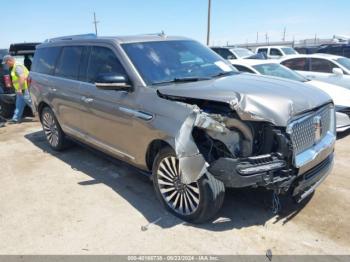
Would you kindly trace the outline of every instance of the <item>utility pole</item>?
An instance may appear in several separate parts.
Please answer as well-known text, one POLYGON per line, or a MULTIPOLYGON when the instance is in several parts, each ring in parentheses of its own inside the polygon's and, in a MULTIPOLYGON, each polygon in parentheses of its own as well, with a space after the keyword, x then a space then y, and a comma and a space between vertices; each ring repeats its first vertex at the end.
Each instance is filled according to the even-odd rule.
POLYGON ((286 27, 284 27, 283 36, 282 40, 284 43, 286 36, 286 27))
POLYGON ((96 20, 96 14, 94 11, 94 19, 93 23, 95 26, 95 31, 96 37, 98 35, 97 26, 97 24, 100 22, 96 20))
POLYGON ((210 24, 211 20, 210 22, 211 14, 211 0, 208 0, 208 10, 207 25, 207 44, 209 47, 210 37, 210 24))
POLYGON ((260 42, 259 41, 259 32, 257 32, 256 43, 260 42))

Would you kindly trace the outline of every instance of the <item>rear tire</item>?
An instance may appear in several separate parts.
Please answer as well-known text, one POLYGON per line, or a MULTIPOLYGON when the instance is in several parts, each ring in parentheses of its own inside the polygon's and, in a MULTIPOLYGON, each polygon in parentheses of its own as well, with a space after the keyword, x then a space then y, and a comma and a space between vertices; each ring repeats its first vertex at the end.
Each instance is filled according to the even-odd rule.
POLYGON ((68 144, 68 142, 65 135, 58 122, 53 112, 49 107, 46 107, 42 110, 41 115, 41 121, 44 132, 47 140, 51 148, 56 151, 60 151, 64 149, 65 149, 68 144))
POLYGON ((176 216, 188 222, 195 223, 203 223, 213 218, 222 206, 224 200, 225 192, 224 184, 209 173, 204 174, 199 180, 187 185, 181 183, 180 178, 181 172, 179 169, 179 162, 172 148, 166 147, 159 152, 154 162, 152 171, 153 175, 153 182, 157 197, 166 209, 176 216))

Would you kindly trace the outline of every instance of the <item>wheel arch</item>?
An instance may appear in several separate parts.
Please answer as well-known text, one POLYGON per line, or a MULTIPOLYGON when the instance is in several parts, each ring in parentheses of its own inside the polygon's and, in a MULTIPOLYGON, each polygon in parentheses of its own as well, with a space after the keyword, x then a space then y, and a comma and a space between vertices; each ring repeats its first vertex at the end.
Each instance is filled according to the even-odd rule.
POLYGON ((41 120, 42 115, 41 117, 42 113, 42 110, 46 107, 52 108, 45 102, 43 101, 39 103, 38 108, 38 115, 41 122, 42 118, 41 120))
POLYGON ((155 139, 149 144, 146 153, 146 163, 148 170, 152 171, 153 164, 156 157, 160 150, 166 147, 169 147, 173 149, 169 142, 166 141, 161 139, 155 139))

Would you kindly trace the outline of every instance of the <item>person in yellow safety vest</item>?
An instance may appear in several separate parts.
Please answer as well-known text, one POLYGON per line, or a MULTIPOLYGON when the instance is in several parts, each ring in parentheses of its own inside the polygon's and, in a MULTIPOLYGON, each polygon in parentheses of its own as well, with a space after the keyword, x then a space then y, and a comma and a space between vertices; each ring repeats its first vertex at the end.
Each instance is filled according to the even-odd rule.
POLYGON ((10 71, 12 83, 16 93, 16 108, 13 115, 12 119, 7 122, 11 124, 20 123, 26 103, 31 108, 31 102, 30 95, 28 89, 27 80, 29 73, 28 69, 23 65, 16 63, 15 58, 9 55, 5 55, 3 59, 2 63, 7 65, 10 71))

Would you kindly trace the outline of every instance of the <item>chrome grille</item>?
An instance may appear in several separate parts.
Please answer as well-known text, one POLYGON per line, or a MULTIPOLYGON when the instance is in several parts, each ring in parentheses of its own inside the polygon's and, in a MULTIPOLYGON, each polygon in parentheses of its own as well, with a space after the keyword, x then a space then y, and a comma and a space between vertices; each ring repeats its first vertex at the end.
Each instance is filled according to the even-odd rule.
POLYGON ((306 150, 314 145, 324 138, 327 132, 331 130, 331 115, 332 111, 330 105, 322 108, 316 112, 310 113, 303 117, 299 119, 294 121, 288 126, 287 131, 290 135, 292 142, 294 150, 294 154, 296 155, 306 150), (321 129, 317 130, 317 126, 316 119, 319 119, 321 129))

